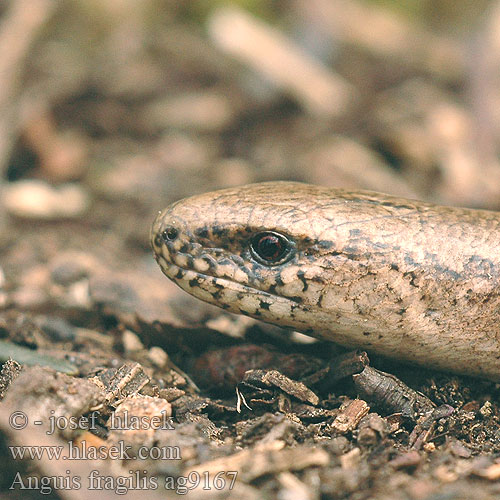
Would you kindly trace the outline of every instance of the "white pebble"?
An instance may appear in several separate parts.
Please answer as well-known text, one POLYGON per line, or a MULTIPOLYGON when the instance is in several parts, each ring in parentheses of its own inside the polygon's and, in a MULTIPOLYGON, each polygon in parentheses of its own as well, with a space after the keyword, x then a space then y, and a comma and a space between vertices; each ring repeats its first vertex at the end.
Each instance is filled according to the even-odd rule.
POLYGON ((39 180, 25 180, 12 183, 6 183, 3 188, 2 195, 2 200, 4 205, 8 212, 16 216, 25 218, 36 219, 73 218, 81 216, 85 212, 89 205, 89 198, 87 193, 78 184, 69 184, 61 185, 56 187, 39 180))

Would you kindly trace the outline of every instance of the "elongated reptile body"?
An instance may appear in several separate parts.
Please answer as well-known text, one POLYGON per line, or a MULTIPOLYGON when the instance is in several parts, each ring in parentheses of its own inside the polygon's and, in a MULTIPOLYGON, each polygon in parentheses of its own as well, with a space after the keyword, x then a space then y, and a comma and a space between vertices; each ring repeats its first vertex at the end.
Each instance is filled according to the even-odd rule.
POLYGON ((156 259, 164 273, 182 288, 196 297, 229 310, 351 347, 358 347, 390 357, 453 372, 500 380, 500 213, 471 209, 446 207, 364 191, 348 191, 288 182, 269 182, 216 191, 178 201, 159 213, 152 227, 151 240, 156 259), (283 235, 289 242, 289 254, 283 263, 275 265, 256 259, 252 247, 255 236, 270 231, 283 235))

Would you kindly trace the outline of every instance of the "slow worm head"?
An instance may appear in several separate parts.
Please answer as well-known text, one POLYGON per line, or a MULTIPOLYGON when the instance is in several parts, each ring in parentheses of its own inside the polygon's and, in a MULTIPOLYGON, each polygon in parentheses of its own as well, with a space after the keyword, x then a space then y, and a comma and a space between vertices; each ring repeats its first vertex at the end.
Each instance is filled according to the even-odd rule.
POLYGON ((358 347, 387 356, 449 371, 500 380, 500 213, 441 206, 369 192, 332 189, 291 182, 269 182, 227 189, 188 198, 175 203, 158 214, 152 228, 151 241, 157 262, 168 277, 192 295, 233 312, 244 314, 347 346, 358 347))

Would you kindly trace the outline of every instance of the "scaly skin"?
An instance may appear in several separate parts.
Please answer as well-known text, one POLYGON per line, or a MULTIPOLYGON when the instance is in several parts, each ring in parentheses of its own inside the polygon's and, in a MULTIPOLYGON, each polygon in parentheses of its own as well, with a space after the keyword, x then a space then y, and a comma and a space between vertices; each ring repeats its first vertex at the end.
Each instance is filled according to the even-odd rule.
POLYGON ((453 372, 500 380, 500 212, 447 207, 363 191, 347 191, 289 182, 270 182, 226 189, 181 200, 159 213, 152 227, 151 240, 156 259, 164 273, 182 288, 196 297, 236 313, 240 313, 350 347, 361 348, 390 357, 453 372), (288 237, 293 246, 291 258, 281 265, 265 265, 254 260, 249 248, 252 236, 263 231, 275 231, 288 237), (163 236, 168 228, 175 230, 171 241, 163 236))

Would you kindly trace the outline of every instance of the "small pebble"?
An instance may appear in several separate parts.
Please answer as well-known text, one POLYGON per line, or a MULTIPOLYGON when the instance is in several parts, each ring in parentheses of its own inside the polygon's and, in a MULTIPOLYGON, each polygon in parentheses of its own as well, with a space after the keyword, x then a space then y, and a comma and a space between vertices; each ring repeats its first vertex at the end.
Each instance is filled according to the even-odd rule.
POLYGON ((144 347, 138 336, 130 330, 125 330, 122 335, 122 341, 125 351, 131 353, 129 352, 139 351, 145 348, 144 347))
POLYGON ((56 187, 50 185, 40 180, 25 180, 6 184, 3 190, 3 202, 5 207, 9 213, 18 217, 33 219, 43 219, 76 218, 82 215, 86 211, 89 206, 89 198, 86 192, 78 184, 67 184, 56 187))
POLYGON ((67 293, 64 297, 67 299, 66 304, 76 307, 84 309, 90 309, 92 305, 89 292, 89 284, 87 279, 83 279, 70 285, 67 289, 67 293))
POLYGON ((152 346, 149 350, 148 354, 150 359, 154 364, 160 368, 161 368, 165 367, 168 361, 168 356, 166 352, 161 348, 156 346, 152 346))

